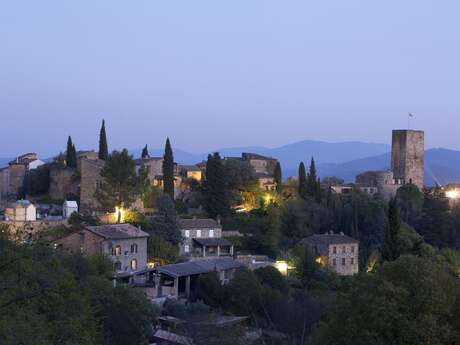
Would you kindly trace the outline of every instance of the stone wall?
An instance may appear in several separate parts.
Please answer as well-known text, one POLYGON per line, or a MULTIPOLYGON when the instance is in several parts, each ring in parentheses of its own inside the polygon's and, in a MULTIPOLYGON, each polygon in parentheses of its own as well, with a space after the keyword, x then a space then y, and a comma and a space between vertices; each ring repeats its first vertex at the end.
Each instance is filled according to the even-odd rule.
POLYGON ((421 191, 424 186, 424 131, 406 130, 394 130, 392 136, 392 170, 394 174, 394 178, 402 184, 414 183, 421 191))
POLYGON ((96 191, 102 179, 100 174, 104 166, 104 161, 98 160, 82 159, 80 163, 80 207, 81 212, 87 212, 91 211, 100 210, 101 207, 95 196, 96 191))
POLYGON ((0 224, 4 224, 8 226, 10 231, 10 234, 13 239, 22 241, 38 237, 41 237, 41 233, 45 234, 49 229, 58 226, 63 225, 67 225, 67 220, 40 220, 27 222, 21 221, 0 221, 0 224))
POLYGON ((352 275, 358 273, 359 269, 359 258, 358 256, 359 248, 358 244, 333 244, 329 246, 329 251, 327 261, 328 266, 338 274, 341 275, 352 275), (354 247, 354 251, 352 251, 352 247, 354 247), (342 263, 344 259, 345 264, 342 263), (335 254, 334 251, 334 246, 335 248, 335 254))
POLYGON ((53 200, 63 200, 67 199, 70 195, 79 196, 79 178, 77 170, 72 168, 64 168, 53 164, 50 167, 50 176, 49 197, 53 200))

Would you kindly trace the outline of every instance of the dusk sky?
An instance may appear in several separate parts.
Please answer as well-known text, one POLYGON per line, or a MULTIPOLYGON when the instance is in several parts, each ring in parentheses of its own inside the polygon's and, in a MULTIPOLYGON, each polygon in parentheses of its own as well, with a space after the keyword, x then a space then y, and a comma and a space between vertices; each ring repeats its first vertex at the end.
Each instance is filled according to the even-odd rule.
POLYGON ((162 147, 166 136, 170 135, 174 147, 194 152, 206 151, 223 147, 258 145, 272 147, 302 140, 390 142, 391 128, 407 128, 407 112, 415 113, 413 127, 426 130, 426 147, 460 148, 460 1, 395 0, 375 1, 366 0, 286 1, 255 0, 111 1, 18 0, 1 2, 0 12, 0 157, 8 157, 32 150, 44 156, 64 150, 67 136, 71 134, 78 149, 97 148, 100 121, 105 117, 110 148, 162 147))

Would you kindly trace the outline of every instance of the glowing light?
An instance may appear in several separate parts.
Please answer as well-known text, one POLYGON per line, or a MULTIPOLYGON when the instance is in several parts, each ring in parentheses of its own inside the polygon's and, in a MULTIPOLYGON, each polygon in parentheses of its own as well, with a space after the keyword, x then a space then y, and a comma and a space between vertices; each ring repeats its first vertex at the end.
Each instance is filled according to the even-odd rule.
POLYGON ((275 267, 281 274, 286 276, 288 272, 289 266, 287 262, 285 261, 277 261, 276 260, 275 267))
POLYGON ((269 204, 272 200, 272 196, 270 194, 266 193, 263 198, 264 198, 264 202, 265 204, 269 204))
POLYGON ((450 190, 446 192, 446 194, 447 198, 452 199, 458 199, 460 196, 460 192, 457 190, 450 190))
POLYGON ((124 208, 122 207, 118 207, 118 205, 115 209, 115 216, 116 222, 123 223, 125 218, 125 214, 126 212, 124 208))

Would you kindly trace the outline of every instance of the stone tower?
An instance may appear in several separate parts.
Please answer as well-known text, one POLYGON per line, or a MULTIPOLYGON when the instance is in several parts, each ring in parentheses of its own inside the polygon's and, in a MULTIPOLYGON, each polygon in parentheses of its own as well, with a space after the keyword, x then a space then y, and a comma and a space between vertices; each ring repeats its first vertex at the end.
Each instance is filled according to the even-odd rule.
POLYGON ((416 130, 393 130, 392 135, 392 168, 393 176, 397 184, 406 184, 411 183, 416 185, 421 190, 423 190, 424 184, 424 132, 416 130))

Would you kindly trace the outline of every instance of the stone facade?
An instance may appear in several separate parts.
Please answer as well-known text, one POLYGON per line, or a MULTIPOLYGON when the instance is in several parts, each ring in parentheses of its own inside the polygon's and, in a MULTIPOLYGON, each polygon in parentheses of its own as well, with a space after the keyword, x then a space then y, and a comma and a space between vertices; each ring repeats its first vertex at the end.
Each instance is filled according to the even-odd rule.
POLYGON ((101 207, 95 196, 96 191, 100 183, 102 178, 100 174, 104 166, 104 161, 97 159, 81 159, 80 162, 80 211, 85 212, 96 211, 101 209, 101 207))
POLYGON ((312 235, 304 240, 306 244, 310 246, 310 248, 316 257, 317 262, 324 267, 327 267, 340 275, 353 275, 359 272, 359 241, 343 234, 326 233, 324 234, 312 235))
POLYGON ((118 224, 114 225, 93 226, 84 228, 60 239, 55 242, 56 247, 66 250, 73 253, 81 253, 88 256, 99 255, 106 255, 112 262, 117 273, 134 272, 147 268, 147 240, 149 235, 141 230, 129 224, 118 224))
POLYGON ((377 188, 378 192, 383 198, 387 200, 394 196, 401 185, 394 179, 392 171, 370 171, 360 174, 356 178, 356 183, 359 187, 361 189, 377 188))
POLYGON ((50 164, 50 174, 49 197, 53 200, 65 200, 71 196, 78 197, 79 195, 79 182, 78 173, 77 169, 60 167, 56 164, 50 164))
POLYGON ((408 130, 393 130, 392 137, 392 160, 391 165, 395 180, 400 182, 398 184, 415 184, 422 191, 424 187, 424 131, 408 130))
POLYGON ((222 228, 220 224, 213 219, 199 219, 196 218, 192 219, 179 219, 179 227, 182 235, 183 241, 180 245, 180 254, 186 256, 193 256, 193 251, 194 245, 193 240, 199 238, 203 239, 216 238, 222 238, 222 228))
POLYGON ((16 202, 9 205, 5 210, 5 221, 22 222, 32 222, 37 220, 37 209, 35 205, 31 203, 27 200, 20 200, 16 202))

